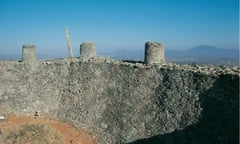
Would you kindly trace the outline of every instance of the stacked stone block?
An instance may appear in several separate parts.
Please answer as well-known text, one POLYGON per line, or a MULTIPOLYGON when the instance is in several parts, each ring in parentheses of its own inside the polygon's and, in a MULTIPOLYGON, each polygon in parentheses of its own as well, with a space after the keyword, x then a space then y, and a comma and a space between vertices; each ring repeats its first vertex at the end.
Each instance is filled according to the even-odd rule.
POLYGON ((89 42, 83 42, 80 46, 80 56, 91 58, 91 57, 95 57, 96 55, 96 47, 95 43, 89 42))
POLYGON ((145 45, 145 55, 144 62, 146 65, 155 64, 160 64, 165 63, 164 48, 164 47, 161 43, 155 42, 146 42, 145 45))
POLYGON ((36 61, 37 60, 36 55, 36 50, 35 45, 23 45, 22 48, 22 61, 24 62, 29 61, 27 62, 32 61, 36 61))

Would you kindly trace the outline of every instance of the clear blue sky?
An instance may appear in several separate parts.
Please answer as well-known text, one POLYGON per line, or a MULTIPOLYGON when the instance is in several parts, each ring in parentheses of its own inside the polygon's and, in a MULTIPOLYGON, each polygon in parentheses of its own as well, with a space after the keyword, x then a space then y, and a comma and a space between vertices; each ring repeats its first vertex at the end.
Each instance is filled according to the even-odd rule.
POLYGON ((239 4, 238 0, 0 0, 0 54, 21 54, 22 44, 36 44, 38 54, 43 54, 68 55, 64 29, 66 25, 68 25, 74 53, 75 57, 79 55, 79 45, 84 41, 91 41, 96 43, 97 51, 104 51, 108 50, 115 51, 122 49, 144 49, 144 43, 148 40, 162 42, 166 49, 187 49, 201 44, 205 44, 223 48, 239 48, 239 4))

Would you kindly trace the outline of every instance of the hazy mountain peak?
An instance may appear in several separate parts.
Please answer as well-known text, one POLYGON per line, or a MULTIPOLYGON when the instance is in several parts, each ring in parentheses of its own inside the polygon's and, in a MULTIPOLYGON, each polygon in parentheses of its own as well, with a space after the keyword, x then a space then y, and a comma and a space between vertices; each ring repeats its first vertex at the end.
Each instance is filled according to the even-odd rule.
POLYGON ((214 46, 208 45, 199 45, 195 47, 194 47, 188 50, 191 51, 197 51, 195 52, 200 51, 214 51, 220 49, 214 46))

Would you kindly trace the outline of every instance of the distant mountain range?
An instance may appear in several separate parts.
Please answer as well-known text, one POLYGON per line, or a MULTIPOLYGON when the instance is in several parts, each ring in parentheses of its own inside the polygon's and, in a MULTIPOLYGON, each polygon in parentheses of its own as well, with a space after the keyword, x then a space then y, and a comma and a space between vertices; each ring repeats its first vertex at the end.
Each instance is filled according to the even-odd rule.
POLYGON ((4 54, 0 54, 0 60, 20 60, 21 58, 21 56, 19 55, 12 55, 4 54))
MULTIPOLYGON (((213 46, 205 45, 201 45, 197 46, 187 50, 165 50, 165 56, 168 57, 208 57, 215 58, 219 57, 224 58, 238 58, 239 54, 239 50, 237 49, 228 49, 218 48, 213 46)), ((112 53, 110 57, 123 59, 127 58, 138 59, 142 59, 143 61, 144 55, 144 50, 134 50, 136 51, 123 49, 115 53, 112 53)))
MULTIPOLYGON (((194 47, 187 50, 170 50, 166 49, 165 52, 165 56, 168 62, 181 63, 185 64, 187 63, 191 63, 212 64, 224 64, 239 65, 239 50, 237 49, 230 49, 218 48, 213 46, 205 45, 200 45, 195 47, 194 47)), ((116 59, 135 60, 139 60, 143 61, 144 59, 144 50, 134 50, 136 51, 128 50, 121 50, 117 52, 112 54, 111 53, 111 57, 116 59)))
POLYGON ((239 56, 239 50, 237 49, 230 49, 218 48, 213 46, 205 45, 201 45, 194 47, 188 50, 181 51, 173 50, 166 50, 165 54, 167 58, 168 57, 186 57, 203 58, 236 58, 236 60, 239 56))
MULTIPOLYGON (((165 56, 168 62, 181 63, 194 63, 215 64, 228 64, 239 65, 239 49, 230 49, 218 48, 213 46, 205 45, 201 45, 194 47, 187 50, 170 50, 166 49, 165 52, 165 56)), ((143 61, 144 59, 144 49, 140 50, 133 50, 123 49, 116 52, 109 52, 109 51, 105 53, 103 52, 96 54, 98 55, 106 57, 110 57, 114 59, 129 60, 143 61)), ((20 60, 22 56, 18 55, 1 55, 0 53, 0 60, 20 60)), ((53 59, 58 57, 50 56, 38 56, 39 59, 53 59)))
MULTIPOLYGON (((22 55, 18 54, 20 55, 12 55, 4 54, 0 54, 0 61, 3 60, 12 61, 21 60, 22 55)), ((42 60, 49 60, 54 59, 67 57, 68 56, 57 55, 53 56, 55 55, 37 55, 37 59, 42 60)))

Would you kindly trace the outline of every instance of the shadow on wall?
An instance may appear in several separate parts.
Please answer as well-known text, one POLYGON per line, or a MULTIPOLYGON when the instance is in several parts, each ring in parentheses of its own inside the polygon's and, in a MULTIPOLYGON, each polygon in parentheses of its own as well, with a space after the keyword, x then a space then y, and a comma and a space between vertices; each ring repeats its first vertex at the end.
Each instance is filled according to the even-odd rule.
POLYGON ((133 142, 127 144, 238 144, 239 142, 239 81, 239 77, 230 75, 221 75, 214 83, 213 87, 204 93, 200 95, 201 108, 203 108, 201 117, 199 120, 199 122, 184 129, 167 134, 154 136, 149 138, 137 140, 133 142))

